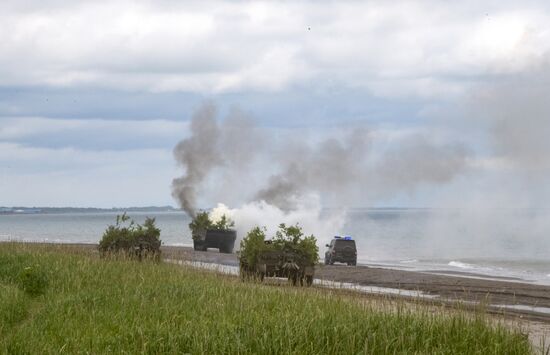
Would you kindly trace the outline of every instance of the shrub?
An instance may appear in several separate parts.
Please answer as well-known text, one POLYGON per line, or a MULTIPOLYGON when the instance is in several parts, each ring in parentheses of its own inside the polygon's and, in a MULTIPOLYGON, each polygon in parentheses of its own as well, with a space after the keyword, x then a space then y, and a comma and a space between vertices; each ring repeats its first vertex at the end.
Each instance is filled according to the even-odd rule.
POLYGON ((122 216, 117 215, 116 224, 108 226, 99 244, 99 250, 103 255, 115 253, 114 254, 122 253, 130 257, 135 257, 140 260, 144 257, 152 257, 157 260, 160 258, 160 248, 161 244, 160 235, 160 229, 156 227, 154 218, 147 217, 143 225, 137 224, 124 213, 122 216))
POLYGON ((19 286, 23 291, 32 296, 36 296, 40 295, 44 293, 48 285, 48 279, 46 273, 37 266, 27 266, 20 272, 19 277, 19 286))
POLYGON ((271 246, 265 243, 266 237, 265 233, 266 229, 264 228, 256 227, 248 232, 247 236, 241 241, 240 246, 240 258, 241 262, 250 265, 255 265, 259 254, 263 251, 267 250, 271 246))

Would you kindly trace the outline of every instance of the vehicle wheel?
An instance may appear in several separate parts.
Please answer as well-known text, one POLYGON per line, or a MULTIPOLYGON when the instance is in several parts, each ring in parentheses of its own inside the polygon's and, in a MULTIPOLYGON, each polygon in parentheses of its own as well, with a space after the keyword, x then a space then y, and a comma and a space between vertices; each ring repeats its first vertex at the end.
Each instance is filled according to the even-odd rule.
POLYGON ((300 275, 298 277, 301 288, 302 287, 306 285, 306 276, 302 273, 300 273, 300 275))
POLYGON ((290 275, 289 275, 288 279, 293 286, 296 286, 298 282, 298 275, 294 273, 290 275))

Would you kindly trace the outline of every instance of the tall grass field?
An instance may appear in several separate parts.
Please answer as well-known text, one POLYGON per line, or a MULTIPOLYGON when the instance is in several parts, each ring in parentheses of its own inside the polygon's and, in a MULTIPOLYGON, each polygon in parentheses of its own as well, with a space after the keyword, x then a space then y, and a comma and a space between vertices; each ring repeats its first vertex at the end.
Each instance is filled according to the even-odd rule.
POLYGON ((89 252, 78 253, 71 249, 0 242, 0 354, 101 354, 105 353, 148 354, 473 354, 528 354, 532 351, 525 337, 506 328, 489 323, 482 315, 420 311, 403 307, 393 311, 360 301, 363 297, 343 296, 329 290, 243 283, 238 278, 165 263, 139 262, 128 260, 104 260, 89 252))

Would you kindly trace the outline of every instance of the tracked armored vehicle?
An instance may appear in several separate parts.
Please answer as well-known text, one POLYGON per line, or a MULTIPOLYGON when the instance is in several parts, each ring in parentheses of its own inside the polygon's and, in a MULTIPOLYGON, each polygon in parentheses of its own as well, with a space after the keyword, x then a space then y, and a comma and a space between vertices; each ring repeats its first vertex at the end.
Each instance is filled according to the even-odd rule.
POLYGON ((218 248, 220 253, 232 253, 234 246, 236 238, 236 231, 232 229, 200 229, 193 232, 192 236, 193 242, 194 250, 199 251, 207 251, 208 248, 218 248))
POLYGON ((240 273, 242 280, 255 279, 262 281, 266 277, 281 277, 286 278, 294 285, 309 285, 313 284, 314 268, 319 258, 316 239, 313 235, 305 236, 302 231, 301 227, 297 224, 293 226, 287 226, 282 222, 273 239, 266 239, 266 228, 257 227, 252 229, 241 242, 239 254, 240 273))
MULTIPOLYGON (((274 277, 287 278, 292 285, 311 286, 313 282, 314 270, 314 265, 298 253, 290 250, 273 250, 267 249, 259 252, 254 265, 250 265, 244 258, 239 258, 240 262, 240 275, 242 280, 255 279, 263 281, 265 277, 274 277)), ((266 245, 270 245, 270 241, 266 241, 266 245)))

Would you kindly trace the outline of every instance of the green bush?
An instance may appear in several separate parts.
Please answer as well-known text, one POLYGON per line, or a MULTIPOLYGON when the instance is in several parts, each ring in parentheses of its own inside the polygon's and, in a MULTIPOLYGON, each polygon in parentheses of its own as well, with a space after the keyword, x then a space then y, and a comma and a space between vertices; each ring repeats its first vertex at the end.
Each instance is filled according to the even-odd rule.
POLYGON ((122 216, 117 215, 116 224, 108 226, 99 244, 98 248, 102 255, 123 253, 125 255, 131 257, 135 257, 140 260, 145 257, 151 257, 158 260, 160 257, 160 248, 161 244, 160 235, 160 229, 156 227, 154 218, 147 217, 143 225, 137 224, 124 213, 122 216))
POLYGON ((265 241, 266 239, 265 228, 256 227, 248 232, 247 236, 240 242, 240 259, 241 263, 248 265, 255 265, 257 260, 260 253, 267 250, 271 248, 271 244, 266 244, 265 241))
POLYGON ((313 235, 307 236, 304 235, 301 227, 297 224, 293 226, 287 226, 283 223, 279 225, 279 230, 275 233, 275 237, 270 240, 266 240, 266 228, 254 227, 240 243, 240 262, 250 266, 255 265, 259 255, 263 252, 271 250, 293 252, 301 256, 307 263, 312 265, 318 262, 319 257, 318 250, 316 243, 316 239, 313 235))
POLYGON ((19 287, 25 292, 29 295, 34 296, 40 295, 44 293, 48 285, 48 281, 46 273, 37 266, 27 266, 20 272, 19 277, 19 287))

